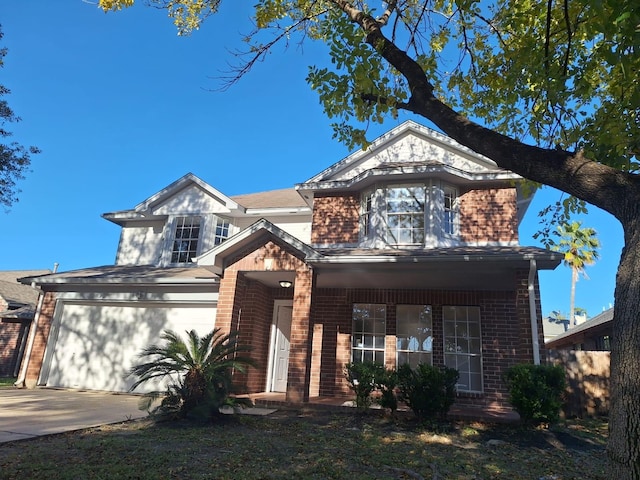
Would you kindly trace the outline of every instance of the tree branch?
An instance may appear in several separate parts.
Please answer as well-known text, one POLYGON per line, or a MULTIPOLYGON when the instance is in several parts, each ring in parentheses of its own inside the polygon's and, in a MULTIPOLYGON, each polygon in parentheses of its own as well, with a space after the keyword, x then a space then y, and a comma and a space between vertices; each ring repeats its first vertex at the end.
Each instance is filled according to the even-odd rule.
POLYGON ((375 20, 345 0, 333 0, 334 4, 341 9, 364 30, 367 42, 407 80, 411 98, 404 108, 430 120, 454 140, 493 160, 501 167, 512 171, 528 179, 557 188, 606 210, 622 221, 634 210, 640 196, 640 183, 637 176, 596 162, 585 157, 581 151, 575 152, 542 148, 526 144, 484 127, 458 113, 433 95, 434 89, 419 64, 384 36, 375 20), (638 197, 621 199, 619 193, 623 188, 628 192, 637 192, 638 197))

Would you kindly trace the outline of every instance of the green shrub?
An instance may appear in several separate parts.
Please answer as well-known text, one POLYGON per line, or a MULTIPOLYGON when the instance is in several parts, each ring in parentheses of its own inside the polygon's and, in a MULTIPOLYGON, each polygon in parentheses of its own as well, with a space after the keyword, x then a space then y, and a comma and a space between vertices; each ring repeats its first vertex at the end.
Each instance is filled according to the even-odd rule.
POLYGON ((564 369, 560 366, 523 364, 512 366, 506 373, 504 378, 509 390, 509 401, 520 416, 523 423, 531 425, 538 425, 544 423, 551 424, 557 422, 566 385, 564 369))
POLYGON ((376 376, 375 381, 376 387, 380 394, 379 398, 377 399, 377 403, 383 408, 389 409, 393 412, 397 411, 398 402, 395 391, 398 381, 398 375, 395 369, 388 369, 383 367, 378 369, 376 372, 376 376))
POLYGON ((455 400, 455 386, 460 375, 457 370, 445 367, 440 368, 425 364, 420 364, 414 370, 406 363, 398 369, 398 383, 400 395, 400 400, 404 401, 412 410, 418 418, 423 419, 440 417, 444 418, 455 400))
POLYGON ((372 394, 376 387, 376 378, 379 378, 380 374, 379 372, 384 370, 384 366, 371 362, 352 362, 345 365, 344 373, 350 387, 354 392, 356 396, 356 407, 362 410, 368 409, 371 405, 372 401, 372 394))

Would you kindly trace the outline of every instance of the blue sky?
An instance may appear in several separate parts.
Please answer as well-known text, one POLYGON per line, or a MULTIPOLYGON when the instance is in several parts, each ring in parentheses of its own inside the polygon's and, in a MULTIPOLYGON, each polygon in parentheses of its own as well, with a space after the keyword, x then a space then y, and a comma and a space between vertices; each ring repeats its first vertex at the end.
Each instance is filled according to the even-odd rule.
MULTIPOLYGON (((42 153, 33 158, 32 171, 20 185, 20 201, 7 213, 0 211, 0 270, 52 268, 56 261, 62 271, 114 263, 120 228, 99 217, 102 213, 130 208, 189 171, 228 195, 291 187, 351 153, 331 138, 330 120, 325 117, 314 92, 304 83, 308 65, 325 62, 322 47, 310 44, 277 49, 236 85, 224 92, 217 91, 219 79, 235 60, 231 53, 242 47, 240 36, 251 29, 247 2, 223 2, 221 14, 211 18, 190 37, 177 37, 174 26, 163 11, 137 6, 122 12, 105 14, 87 0, 1 0, 0 15, 4 37, 1 45, 9 49, 0 77, 0 82, 13 92, 6 99, 23 122, 9 127, 19 143, 41 147, 42 153)), ((586 270, 590 278, 578 282, 576 303, 594 316, 612 303, 616 269, 623 243, 621 226, 613 217, 592 207, 583 224, 597 229, 602 246, 600 261, 586 270)), ((570 269, 561 266, 553 272, 541 272, 543 312, 569 309, 570 269)), ((520 229, 521 244, 537 245, 531 236, 538 228, 537 212, 560 194, 548 189, 537 194, 520 229)), ((406 115, 371 129, 372 138, 409 118, 425 124, 422 119, 406 115)))

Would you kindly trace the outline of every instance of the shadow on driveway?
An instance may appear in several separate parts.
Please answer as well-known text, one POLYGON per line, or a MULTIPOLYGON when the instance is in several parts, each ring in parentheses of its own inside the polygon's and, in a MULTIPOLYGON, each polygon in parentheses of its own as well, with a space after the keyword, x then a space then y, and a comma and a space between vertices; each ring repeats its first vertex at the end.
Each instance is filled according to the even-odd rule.
POLYGON ((48 389, 29 389, 1 388, 0 393, 0 443, 93 427, 145 417, 148 413, 137 408, 141 396, 103 392, 48 389))

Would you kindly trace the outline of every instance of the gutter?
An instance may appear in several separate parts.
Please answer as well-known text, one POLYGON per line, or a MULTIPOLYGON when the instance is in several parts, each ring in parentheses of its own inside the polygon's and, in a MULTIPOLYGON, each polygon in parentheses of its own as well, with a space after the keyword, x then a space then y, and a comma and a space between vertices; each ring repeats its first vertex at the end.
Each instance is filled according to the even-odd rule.
POLYGON ((540 346, 537 325, 536 305, 535 286, 535 279, 537 271, 535 259, 530 259, 530 266, 528 280, 529 305, 532 341, 533 357, 534 365, 540 365, 540 346))
POLYGON ((40 294, 34 318, 29 332, 27 349, 22 360, 20 374, 14 385, 17 387, 24 387, 27 374, 27 371, 34 344, 40 316, 46 292, 40 291, 40 294))

